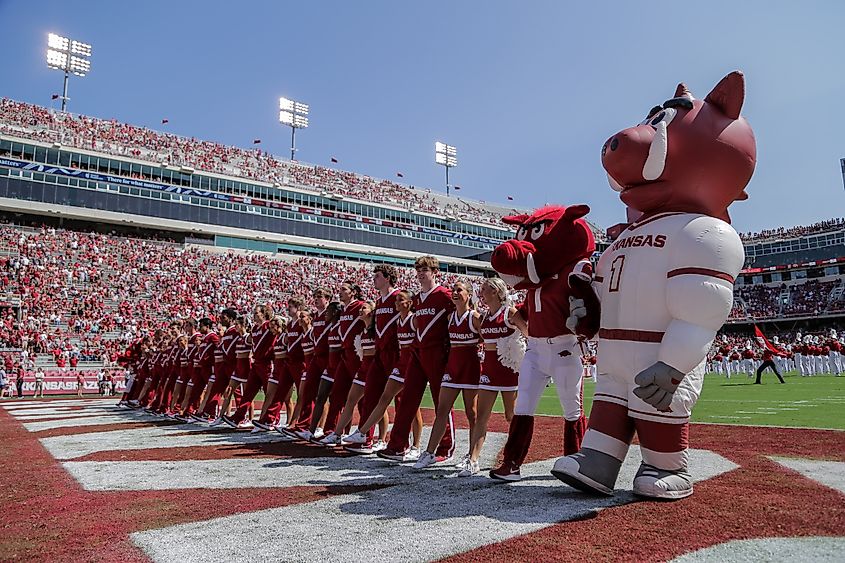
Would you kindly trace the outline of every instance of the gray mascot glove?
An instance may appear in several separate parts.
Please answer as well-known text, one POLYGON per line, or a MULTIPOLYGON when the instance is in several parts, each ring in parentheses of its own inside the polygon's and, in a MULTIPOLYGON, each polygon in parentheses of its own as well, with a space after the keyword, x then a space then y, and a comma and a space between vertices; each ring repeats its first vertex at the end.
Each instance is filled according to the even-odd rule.
POLYGON ((638 386, 633 391, 639 398, 663 412, 671 411, 670 407, 675 391, 685 375, 676 369, 662 362, 657 362, 639 373, 634 380, 638 386))

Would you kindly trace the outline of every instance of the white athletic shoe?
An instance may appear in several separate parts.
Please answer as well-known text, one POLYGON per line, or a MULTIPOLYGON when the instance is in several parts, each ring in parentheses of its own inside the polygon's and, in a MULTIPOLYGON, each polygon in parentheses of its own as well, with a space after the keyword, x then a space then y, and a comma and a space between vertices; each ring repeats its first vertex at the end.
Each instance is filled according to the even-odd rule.
POLYGON ((464 467, 465 466, 467 461, 470 457, 470 455, 468 454, 464 454, 456 464, 455 462, 455 467, 459 468, 459 469, 464 467))
POLYGON ((367 436, 360 431, 360 429, 356 429, 353 433, 347 436, 343 440, 343 444, 363 444, 367 442, 367 436))
POLYGON ((214 427, 219 426, 225 422, 219 417, 209 421, 208 424, 209 427, 214 427))
POLYGON ((470 459, 466 459, 464 465, 458 473, 458 477, 467 477, 472 476, 478 473, 480 469, 479 467, 479 463, 470 459))
POLYGON ((415 461, 419 459, 421 455, 420 448, 412 446, 404 456, 403 462, 415 461))
POLYGON ((424 451, 419 457, 418 461, 412 466, 416 470, 421 470, 433 465, 437 462, 434 454, 424 451))
POLYGON ((310 430, 307 429, 294 432, 297 438, 298 438, 305 441, 310 441, 314 436, 310 430))
POLYGON ((317 427, 314 432, 312 438, 316 440, 318 440, 324 437, 325 435, 323 428, 317 427))
POLYGON ((236 427, 239 430, 253 429, 253 424, 251 420, 246 419, 238 423, 236 427))
POLYGON ((341 437, 333 432, 331 432, 326 436, 320 440, 319 439, 319 444, 326 447, 332 447, 339 446, 341 442, 341 437))
POLYGON ((373 444, 373 451, 376 452, 381 451, 387 448, 387 444, 384 440, 379 440, 373 444))

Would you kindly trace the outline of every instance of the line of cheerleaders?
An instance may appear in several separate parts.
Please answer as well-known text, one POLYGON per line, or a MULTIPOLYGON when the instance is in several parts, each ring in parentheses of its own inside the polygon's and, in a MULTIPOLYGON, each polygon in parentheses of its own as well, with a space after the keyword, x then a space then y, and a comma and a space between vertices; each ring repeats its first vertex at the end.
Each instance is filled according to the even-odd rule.
MULTIPOLYGON (((471 285, 461 281, 448 288, 437 284, 438 260, 425 255, 414 262, 420 291, 415 294, 396 288, 397 272, 391 265, 375 265, 372 282, 380 295, 375 302, 365 302, 355 281, 343 281, 337 290, 340 301, 332 301, 334 291, 321 287, 312 291, 313 311, 299 298, 289 299, 286 316, 276 315, 269 305, 255 306, 251 326, 235 309, 223 309, 216 324, 210 319, 176 321, 133 343, 123 358, 133 377, 121 404, 182 421, 281 433, 285 440, 309 441, 328 447, 342 447, 357 454, 373 454, 398 462, 416 461, 416 469, 449 462, 454 456, 455 440, 452 408, 461 394, 470 429, 470 449, 457 465, 458 476, 475 475, 493 406, 500 395, 508 422, 512 419, 518 384, 518 368, 524 349, 525 319, 509 301, 507 287, 500 278, 486 278, 479 290, 486 312, 477 312, 471 285), (430 386, 436 414, 428 445, 421 449, 422 420, 420 406, 426 386, 430 386), (265 395, 260 414, 254 419, 253 401, 262 389, 265 395), (393 426, 388 436, 388 406, 395 404, 393 426), (357 429, 349 435, 356 409, 358 413, 357 429), (280 416, 283 404, 288 415, 283 425, 280 416), (294 387, 298 398, 294 407, 292 398, 294 387)), ((510 469, 499 467, 502 479, 510 480, 510 469)))

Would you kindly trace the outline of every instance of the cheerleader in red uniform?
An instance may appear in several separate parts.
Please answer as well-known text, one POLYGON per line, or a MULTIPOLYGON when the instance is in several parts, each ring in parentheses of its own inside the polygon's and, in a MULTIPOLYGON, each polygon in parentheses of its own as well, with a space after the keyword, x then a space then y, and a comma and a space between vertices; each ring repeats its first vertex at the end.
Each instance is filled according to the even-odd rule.
MULTIPOLYGON (((452 288, 452 299, 455 305, 455 310, 451 315, 449 321, 450 348, 446 367, 442 379, 436 416, 426 451, 422 453, 414 468, 422 469, 444 460, 434 454, 445 432, 451 410, 458 396, 462 395, 471 435, 475 425, 476 413, 476 400, 481 372, 478 346, 480 342, 479 330, 481 325, 481 318, 472 301, 471 288, 466 282, 458 281, 452 288)), ((463 470, 469 457, 468 453, 458 465, 463 470)))
MULTIPOLYGON (((353 384, 350 390, 342 412, 338 420, 335 431, 326 436, 322 443, 326 445, 337 445, 346 429, 351 423, 354 413, 354 409, 364 395, 366 376, 376 352, 375 340, 374 311, 376 305, 372 302, 366 302, 361 308, 359 317, 366 328, 361 335, 360 346, 361 364, 354 377, 353 384)), ((368 452, 361 451, 356 453, 372 453, 374 448, 370 447, 368 452)), ((384 436, 383 430, 379 437, 383 440, 384 436)))
POLYGON ((327 367, 321 378, 313 409, 309 430, 311 436, 310 440, 318 443, 323 437, 322 428, 327 415, 325 404, 331 393, 334 380, 334 374, 341 360, 343 354, 341 336, 339 330, 339 318, 343 309, 343 304, 334 300, 328 304, 325 312, 329 353, 327 367))
MULTIPOLYGON (((416 328, 414 324, 414 315, 411 309, 413 302, 411 293, 406 290, 401 290, 396 293, 396 309, 399 314, 397 322, 397 335, 400 351, 399 360, 395 369, 389 377, 379 401, 366 421, 362 422, 357 430, 351 435, 358 439, 350 443, 340 442, 347 446, 347 450, 358 453, 360 444, 364 444, 369 430, 382 421, 386 414, 391 401, 395 401, 397 409, 401 399, 399 395, 404 387, 404 376, 407 366, 411 359, 413 344, 416 338, 416 328)), ((418 452, 422 428, 422 418, 419 410, 412 425, 413 446, 418 452)))
POLYGON ((484 357, 478 391, 476 423, 470 437, 470 456, 461 475, 471 475, 479 472, 478 460, 486 437, 489 419, 496 399, 501 393, 506 419, 509 424, 513 416, 518 386, 518 368, 525 350, 524 337, 527 333, 527 324, 516 308, 511 305, 504 281, 499 278, 489 278, 484 281, 481 287, 481 296, 489 311, 482 318, 479 331, 484 343, 484 357))
POLYGON ((217 426, 223 423, 222 416, 228 415, 229 407, 233 398, 236 398, 236 405, 240 405, 240 397, 242 393, 242 387, 248 379, 251 366, 251 347, 248 341, 247 326, 247 322, 243 316, 238 316, 235 322, 235 325, 238 335, 235 339, 234 345, 235 349, 235 368, 229 384, 224 393, 221 404, 221 407, 217 418, 208 425, 213 426, 217 426))
POLYGON ((299 418, 302 407, 301 397, 303 396, 302 390, 305 383, 308 367, 313 356, 315 348, 312 326, 313 317, 311 311, 307 310, 302 310, 299 314, 299 321, 303 334, 301 344, 303 355, 303 370, 299 380, 296 385, 297 391, 297 399, 295 407, 293 403, 293 388, 289 391, 285 402, 286 408, 286 413, 293 413, 287 419, 287 423, 285 426, 288 430, 292 429, 299 418))

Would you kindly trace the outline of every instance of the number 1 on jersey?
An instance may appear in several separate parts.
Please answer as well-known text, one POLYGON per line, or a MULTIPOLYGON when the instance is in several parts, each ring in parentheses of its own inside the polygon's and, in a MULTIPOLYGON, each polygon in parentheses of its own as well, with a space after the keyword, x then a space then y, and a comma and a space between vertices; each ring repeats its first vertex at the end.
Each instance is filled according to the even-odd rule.
POLYGON ((624 265, 625 255, 620 255, 615 258, 611 264, 610 278, 608 288, 608 292, 618 292, 622 271, 624 265))

